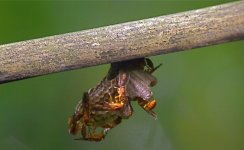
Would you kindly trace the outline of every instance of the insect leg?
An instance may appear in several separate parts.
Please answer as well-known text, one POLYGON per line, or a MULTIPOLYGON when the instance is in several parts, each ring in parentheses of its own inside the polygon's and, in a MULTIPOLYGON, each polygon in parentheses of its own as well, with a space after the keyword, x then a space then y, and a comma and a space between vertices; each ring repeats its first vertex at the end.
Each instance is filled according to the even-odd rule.
POLYGON ((145 63, 146 65, 145 66, 147 67, 146 72, 150 73, 151 74, 159 68, 162 64, 157 65, 159 66, 154 67, 153 63, 149 58, 145 58, 145 63))
POLYGON ((153 63, 149 58, 146 58, 144 59, 145 63, 145 67, 146 65, 149 69, 153 69, 154 68, 154 64, 153 63))
POLYGON ((143 99, 139 97, 137 99, 139 105, 148 113, 153 117, 154 117, 155 121, 157 118, 157 116, 155 112, 151 110, 156 106, 156 100, 148 101, 143 99))
POLYGON ((151 74, 155 71, 160 67, 162 66, 161 62, 159 65, 152 69, 149 73, 151 74))
POLYGON ((88 137, 87 133, 87 129, 85 125, 83 124, 81 127, 81 133, 82 137, 74 139, 75 140, 88 140, 87 137, 88 137))

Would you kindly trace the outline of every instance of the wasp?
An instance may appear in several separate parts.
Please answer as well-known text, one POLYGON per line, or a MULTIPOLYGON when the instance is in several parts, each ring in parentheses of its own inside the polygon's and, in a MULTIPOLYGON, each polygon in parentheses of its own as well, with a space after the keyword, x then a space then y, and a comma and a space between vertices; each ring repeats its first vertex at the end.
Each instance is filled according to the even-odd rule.
POLYGON ((95 87, 84 93, 83 98, 76 107, 75 112, 69 119, 68 123, 69 127, 69 133, 74 135, 80 133, 83 137, 75 139, 77 140, 100 141, 105 138, 108 131, 116 126, 121 123, 122 119, 128 119, 133 113, 133 109, 131 105, 131 101, 137 101, 140 106, 151 115, 156 118, 156 114, 152 110, 156 105, 156 101, 153 97, 153 94, 150 87, 156 85, 157 81, 155 77, 151 75, 160 65, 154 68, 152 61, 147 58, 142 58, 138 59, 121 62, 112 63, 108 73, 102 81, 95 87))
POLYGON ((153 72, 159 68, 162 64, 160 64, 156 67, 155 68, 151 60, 147 58, 140 58, 142 59, 137 59, 128 61, 120 64, 119 68, 129 77, 129 81, 127 85, 126 84, 127 90, 127 94, 130 100, 133 101, 133 100, 137 101, 140 106, 147 112, 153 116, 156 120, 157 117, 155 113, 151 110, 156 106, 157 101, 153 98, 153 94, 150 88, 155 85, 156 85, 157 81, 157 79, 153 76, 152 75, 153 72))

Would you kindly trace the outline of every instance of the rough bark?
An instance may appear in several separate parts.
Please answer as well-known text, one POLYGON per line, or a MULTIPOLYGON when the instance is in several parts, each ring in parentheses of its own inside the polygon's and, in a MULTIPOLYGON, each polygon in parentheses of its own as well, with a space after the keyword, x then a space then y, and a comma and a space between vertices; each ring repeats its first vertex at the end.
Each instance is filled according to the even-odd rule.
POLYGON ((181 51, 211 45, 237 40, 244 39, 244 1, 239 1, 201 9, 163 16, 142 20, 119 24, 110 26, 54 36, 2 45, 0 47, 0 83, 42 75, 74 69, 102 64, 131 59, 181 51))

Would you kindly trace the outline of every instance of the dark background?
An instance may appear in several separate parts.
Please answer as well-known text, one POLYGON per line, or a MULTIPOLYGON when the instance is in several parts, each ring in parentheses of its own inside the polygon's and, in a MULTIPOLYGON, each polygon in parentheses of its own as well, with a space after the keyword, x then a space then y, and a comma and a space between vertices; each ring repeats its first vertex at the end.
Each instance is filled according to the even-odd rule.
MULTIPOLYGON (((158 100, 158 104, 155 110, 159 116, 156 121, 139 107, 136 102, 132 104, 136 113, 129 119, 124 121, 118 126, 110 131, 104 141, 99 143, 79 141, 74 141, 67 131, 67 119, 74 111, 76 104, 82 98, 82 93, 97 84, 107 72, 109 65, 104 65, 59 73, 29 79, 0 85, 0 149, 7 150, 64 150, 71 149, 78 150, 82 149, 91 150, 102 149, 100 150, 111 149, 122 150, 126 149, 157 150, 161 149, 166 150, 239 150, 244 149, 244 116, 244 58, 244 41, 239 41, 182 52, 151 57, 155 64, 163 63, 162 67, 155 72, 159 82, 153 89, 154 95, 158 100)), ((228 2, 227 0, 197 1, 165 1, 89 1, 52 1, 18 1, 0 1, 0 44, 9 43, 48 36, 93 28, 152 17, 200 8, 228 2)))

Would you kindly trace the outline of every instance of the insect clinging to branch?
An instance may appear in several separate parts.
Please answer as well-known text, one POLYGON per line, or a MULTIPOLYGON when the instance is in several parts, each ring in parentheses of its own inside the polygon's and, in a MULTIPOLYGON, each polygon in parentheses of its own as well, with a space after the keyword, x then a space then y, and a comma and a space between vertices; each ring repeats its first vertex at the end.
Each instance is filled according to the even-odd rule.
POLYGON ((102 81, 95 87, 84 93, 83 99, 79 102, 77 106, 74 114, 70 117, 68 122, 69 128, 69 133, 74 135, 81 132, 82 137, 76 140, 100 141, 105 138, 108 131, 116 126, 121 123, 122 119, 128 119, 133 113, 133 109, 131 106, 131 101, 137 101, 140 106, 147 112, 156 118, 156 114, 152 110, 156 105, 156 101, 153 97, 153 94, 150 87, 156 85, 157 81, 155 77, 151 74, 160 66, 154 67, 151 59, 145 58, 138 59, 120 62, 112 63, 110 69, 108 73, 102 81))

